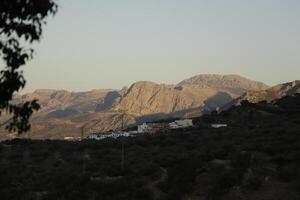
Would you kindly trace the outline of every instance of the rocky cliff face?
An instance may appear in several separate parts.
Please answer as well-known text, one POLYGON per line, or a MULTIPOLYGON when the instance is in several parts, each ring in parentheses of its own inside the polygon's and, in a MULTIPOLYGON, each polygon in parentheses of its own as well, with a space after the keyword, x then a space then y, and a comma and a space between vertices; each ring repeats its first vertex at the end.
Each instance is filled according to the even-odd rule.
POLYGON ((130 114, 139 116, 155 114, 156 113, 174 113, 180 111, 188 110, 188 109, 201 107, 204 105, 204 101, 208 96, 212 96, 216 94, 216 91, 209 88, 185 87, 187 86, 180 87, 176 87, 172 85, 158 84, 152 82, 148 82, 142 81, 133 84, 121 100, 115 104, 113 110, 124 110, 130 114))
POLYGON ((204 109, 211 110, 223 106, 242 94, 247 91, 255 91, 268 88, 268 86, 260 82, 254 81, 235 75, 227 75, 223 76, 219 75, 199 75, 183 81, 176 85, 168 85, 142 81, 133 84, 121 100, 114 105, 114 110, 125 110, 130 113, 137 116, 150 115, 154 113, 163 113, 165 114, 188 111, 192 109, 199 109, 200 112, 204 109))

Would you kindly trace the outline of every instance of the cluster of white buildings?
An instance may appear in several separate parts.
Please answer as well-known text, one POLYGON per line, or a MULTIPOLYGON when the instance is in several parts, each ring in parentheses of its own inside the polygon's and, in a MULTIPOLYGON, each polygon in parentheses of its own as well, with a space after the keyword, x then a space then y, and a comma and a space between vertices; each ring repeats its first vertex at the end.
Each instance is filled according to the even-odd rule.
POLYGON ((215 129, 222 128, 226 128, 229 126, 226 124, 211 124, 211 128, 217 128, 215 129))
POLYGON ((169 124, 169 127, 172 129, 176 129, 185 128, 192 127, 193 125, 193 121, 190 119, 187 119, 183 120, 178 120, 173 122, 169 124))
POLYGON ((112 138, 116 139, 120 137, 133 137, 139 134, 147 133, 152 134, 154 134, 161 130, 176 129, 192 127, 193 123, 191 119, 185 119, 183 120, 177 120, 173 122, 168 124, 164 123, 148 123, 150 124, 144 123, 142 124, 137 126, 137 130, 135 131, 125 131, 127 132, 121 131, 113 132, 109 134, 93 134, 87 137, 87 139, 102 140, 108 138, 112 138))
POLYGON ((119 131, 117 132, 113 132, 109 134, 93 134, 88 136, 87 139, 102 140, 107 138, 111 138, 116 139, 120 137, 128 137, 135 136, 130 132, 125 132, 119 131))
POLYGON ((186 119, 182 120, 177 120, 168 124, 162 123, 149 123, 151 124, 143 123, 143 124, 138 126, 138 133, 155 133, 161 130, 174 129, 178 129, 192 127, 193 125, 193 121, 190 119, 186 119))
MULTIPOLYGON (((112 138, 116 139, 120 137, 133 137, 138 135, 139 134, 146 134, 144 133, 150 134, 154 134, 160 131, 173 129, 179 129, 193 127, 194 125, 192 120, 190 119, 186 119, 182 120, 177 120, 173 122, 169 123, 144 123, 140 125, 137 126, 137 130, 133 131, 120 131, 112 132, 109 134, 93 134, 87 137, 87 139, 102 140, 108 138, 112 138)), ((228 127, 227 124, 215 123, 217 124, 211 124, 210 127, 215 129, 228 127)))

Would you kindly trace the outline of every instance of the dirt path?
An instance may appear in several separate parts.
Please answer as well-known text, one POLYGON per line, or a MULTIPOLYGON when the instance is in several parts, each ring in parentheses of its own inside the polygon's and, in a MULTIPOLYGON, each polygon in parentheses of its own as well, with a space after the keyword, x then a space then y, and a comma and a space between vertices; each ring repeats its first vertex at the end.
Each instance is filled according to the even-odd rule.
POLYGON ((160 184, 166 181, 168 177, 168 173, 166 169, 161 167, 160 166, 161 175, 158 179, 152 182, 148 185, 148 188, 151 192, 152 190, 153 195, 153 199, 156 200, 161 200, 165 199, 166 194, 159 189, 158 186, 160 184))

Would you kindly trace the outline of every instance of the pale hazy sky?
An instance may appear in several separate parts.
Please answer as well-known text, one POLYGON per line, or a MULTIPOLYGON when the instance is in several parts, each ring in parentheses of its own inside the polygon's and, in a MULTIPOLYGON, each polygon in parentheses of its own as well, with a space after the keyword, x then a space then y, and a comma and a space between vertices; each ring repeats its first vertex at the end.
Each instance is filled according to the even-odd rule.
POLYGON ((59 0, 60 9, 55 17, 48 20, 48 24, 45 28, 43 38, 35 47, 36 53, 35 57, 24 69, 28 84, 25 91, 30 91, 40 88, 65 89, 75 91, 79 91, 102 88, 120 88, 139 80, 150 80, 160 83, 175 83, 194 75, 206 73, 229 74, 239 74, 248 78, 266 82, 271 85, 296 79, 300 79, 300 0, 86 0, 59 0))

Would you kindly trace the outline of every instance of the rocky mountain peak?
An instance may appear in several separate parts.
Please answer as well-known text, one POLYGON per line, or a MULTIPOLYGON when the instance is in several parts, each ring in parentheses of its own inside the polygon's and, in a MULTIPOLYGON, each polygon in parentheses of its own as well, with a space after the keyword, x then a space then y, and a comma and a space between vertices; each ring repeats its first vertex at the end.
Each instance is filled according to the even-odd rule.
POLYGON ((201 74, 182 81, 178 85, 182 86, 183 85, 197 85, 202 87, 221 88, 227 88, 245 90, 255 90, 253 91, 259 90, 263 90, 269 88, 269 86, 261 82, 255 81, 242 77, 238 75, 231 75, 233 74, 227 75, 206 74, 201 74))

